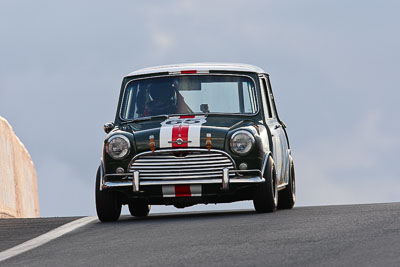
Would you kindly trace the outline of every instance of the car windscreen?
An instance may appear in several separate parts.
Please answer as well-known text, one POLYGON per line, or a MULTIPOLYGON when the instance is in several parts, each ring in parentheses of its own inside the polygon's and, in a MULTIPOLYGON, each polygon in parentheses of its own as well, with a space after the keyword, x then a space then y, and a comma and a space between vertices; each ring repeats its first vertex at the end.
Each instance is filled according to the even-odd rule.
POLYGON ((257 112, 257 108, 254 81, 248 76, 222 75, 184 75, 180 76, 171 76, 133 80, 127 83, 124 91, 124 95, 120 114, 122 119, 128 120, 151 116, 161 115, 182 114, 205 113, 244 114, 253 114, 257 112))

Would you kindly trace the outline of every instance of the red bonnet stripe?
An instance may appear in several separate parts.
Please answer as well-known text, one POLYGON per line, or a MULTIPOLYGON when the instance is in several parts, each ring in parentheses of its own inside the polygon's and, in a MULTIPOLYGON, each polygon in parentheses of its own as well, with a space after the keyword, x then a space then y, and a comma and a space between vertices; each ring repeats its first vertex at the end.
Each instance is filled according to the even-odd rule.
POLYGON ((182 124, 174 126, 173 125, 172 132, 172 147, 188 147, 188 142, 187 144, 188 138, 189 125, 180 125, 182 124), (180 138, 184 141, 187 141, 180 145, 176 143, 176 142, 178 138, 180 138))
POLYGON ((189 118, 195 118, 195 115, 183 115, 179 117, 180 119, 189 118))

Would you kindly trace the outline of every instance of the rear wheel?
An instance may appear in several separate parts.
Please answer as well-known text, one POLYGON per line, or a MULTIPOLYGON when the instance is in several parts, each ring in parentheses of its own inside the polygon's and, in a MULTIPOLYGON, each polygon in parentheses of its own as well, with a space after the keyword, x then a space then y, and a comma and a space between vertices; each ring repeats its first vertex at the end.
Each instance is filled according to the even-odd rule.
POLYGON ((277 209, 278 201, 277 178, 276 170, 275 167, 274 162, 271 156, 269 156, 268 161, 267 169, 264 174, 265 182, 258 187, 253 201, 256 212, 260 213, 273 212, 277 209))
POLYGON ((128 205, 130 213, 132 216, 141 217, 146 217, 149 213, 151 206, 152 205, 148 205, 148 203, 142 200, 132 200, 128 205))
POLYGON ((117 194, 114 192, 104 190, 100 191, 100 166, 96 176, 96 187, 95 191, 96 205, 96 209, 98 217, 100 221, 105 222, 117 221, 120 217, 122 204, 120 202, 117 194))
POLYGON ((296 200, 296 196, 295 177, 295 172, 292 157, 290 157, 290 161, 289 178, 288 184, 285 189, 281 190, 279 193, 279 200, 278 209, 289 209, 293 208, 294 205, 296 200))

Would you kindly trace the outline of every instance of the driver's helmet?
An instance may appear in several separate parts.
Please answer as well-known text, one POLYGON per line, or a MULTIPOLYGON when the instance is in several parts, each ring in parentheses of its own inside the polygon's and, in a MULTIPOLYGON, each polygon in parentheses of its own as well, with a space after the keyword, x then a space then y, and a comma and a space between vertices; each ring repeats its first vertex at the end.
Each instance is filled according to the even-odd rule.
POLYGON ((176 106, 177 98, 175 90, 175 86, 173 82, 169 81, 170 82, 159 82, 153 83, 150 87, 148 91, 150 96, 152 100, 148 105, 149 109, 151 115, 156 115, 169 114, 176 113, 176 106))

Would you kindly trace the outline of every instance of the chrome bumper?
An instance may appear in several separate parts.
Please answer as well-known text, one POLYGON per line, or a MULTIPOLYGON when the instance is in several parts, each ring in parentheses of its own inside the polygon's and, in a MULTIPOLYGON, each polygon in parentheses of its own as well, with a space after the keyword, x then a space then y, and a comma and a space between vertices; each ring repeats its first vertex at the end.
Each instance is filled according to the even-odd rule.
POLYGON ((238 183, 249 184, 260 183, 265 182, 265 179, 261 176, 261 172, 258 170, 235 170, 223 169, 222 174, 222 179, 193 179, 171 180, 153 180, 140 180, 140 171, 134 171, 133 173, 107 174, 102 177, 101 185, 101 189, 111 188, 116 187, 132 187, 132 192, 139 192, 142 186, 153 186, 189 184, 220 184, 222 190, 229 190, 229 183, 238 183), (255 173, 256 172, 260 175, 240 177, 242 176, 229 177, 231 176, 228 174, 232 174, 255 173), (121 180, 117 181, 107 181, 107 177, 121 177, 121 180))

